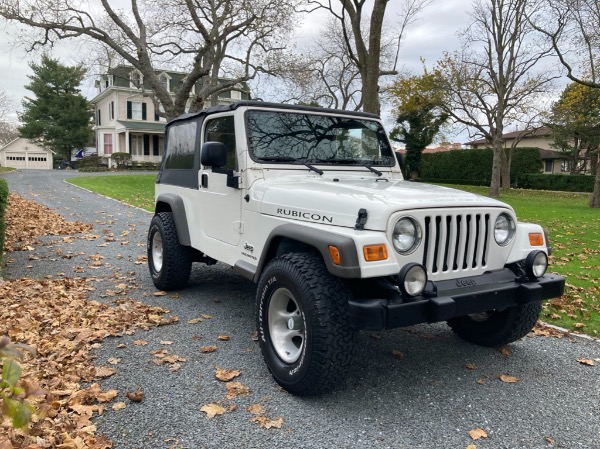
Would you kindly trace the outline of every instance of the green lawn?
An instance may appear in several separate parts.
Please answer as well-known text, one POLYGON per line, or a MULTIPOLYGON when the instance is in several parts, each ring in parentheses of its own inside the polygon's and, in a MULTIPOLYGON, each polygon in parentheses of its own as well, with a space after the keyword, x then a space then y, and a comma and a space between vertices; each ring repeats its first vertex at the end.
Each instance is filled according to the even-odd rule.
POLYGON ((156 174, 144 174, 142 175, 126 175, 104 176, 98 176, 71 178, 66 181, 72 184, 88 189, 92 191, 140 208, 150 211, 154 211, 154 185, 156 178, 156 174))
MULTIPOLYGON (((502 194, 501 200, 506 202, 514 208, 520 220, 542 225, 548 233, 552 246, 553 254, 550 259, 550 271, 559 273, 567 278, 566 294, 562 297, 545 303, 543 320, 562 327, 600 337, 600 210, 587 208, 588 194, 579 194, 559 192, 512 190, 502 194)), ((154 183, 156 176, 152 175, 133 175, 72 178, 68 182, 136 206, 153 211, 154 183)), ((451 186, 484 195, 488 192, 488 187, 451 186)))
POLYGON ((13 171, 15 170, 15 168, 7 167, 0 167, 0 173, 3 173, 13 171))

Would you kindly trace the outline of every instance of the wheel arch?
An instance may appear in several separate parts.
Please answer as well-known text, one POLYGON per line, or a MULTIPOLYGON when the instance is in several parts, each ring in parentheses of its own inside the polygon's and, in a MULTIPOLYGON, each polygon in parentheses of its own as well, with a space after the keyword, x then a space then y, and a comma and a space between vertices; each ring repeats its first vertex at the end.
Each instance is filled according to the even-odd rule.
POLYGON ((355 242, 351 238, 325 231, 315 231, 314 229, 294 224, 286 224, 274 228, 266 241, 257 266, 253 266, 244 261, 237 262, 234 268, 240 273, 257 283, 267 263, 273 259, 292 252, 314 252, 320 255, 327 269, 332 275, 343 278, 359 278, 361 273, 355 242), (341 261, 340 265, 333 264, 328 249, 330 245, 336 246, 340 251, 341 261))
POLYGON ((166 212, 171 212, 173 215, 176 227, 178 238, 181 245, 191 246, 191 238, 186 214, 185 205, 182 198, 180 196, 170 193, 162 194, 157 197, 155 207, 155 213, 166 212))

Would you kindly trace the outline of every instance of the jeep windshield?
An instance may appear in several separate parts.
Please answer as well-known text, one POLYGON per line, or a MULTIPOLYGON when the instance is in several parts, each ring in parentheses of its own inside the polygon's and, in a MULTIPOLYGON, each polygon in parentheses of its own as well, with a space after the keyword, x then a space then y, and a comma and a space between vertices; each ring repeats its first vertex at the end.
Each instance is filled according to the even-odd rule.
POLYGON ((301 112, 282 112, 251 110, 246 113, 246 119, 251 157, 257 161, 279 163, 350 165, 365 165, 394 166, 395 159, 384 130, 378 122, 360 118, 332 116, 301 112))

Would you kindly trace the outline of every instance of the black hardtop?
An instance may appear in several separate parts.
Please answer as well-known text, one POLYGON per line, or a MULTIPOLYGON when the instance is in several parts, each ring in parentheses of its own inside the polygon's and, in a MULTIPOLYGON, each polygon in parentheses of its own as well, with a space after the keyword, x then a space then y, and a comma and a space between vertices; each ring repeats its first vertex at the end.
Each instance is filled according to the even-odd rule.
POLYGON ((312 112, 313 113, 320 113, 348 115, 373 119, 379 119, 379 116, 371 113, 356 111, 352 111, 311 106, 257 101, 238 101, 227 105, 218 105, 192 113, 186 113, 179 116, 170 121, 167 126, 177 122, 184 121, 198 117, 204 117, 213 114, 230 111, 234 110, 241 107, 255 107, 312 112))

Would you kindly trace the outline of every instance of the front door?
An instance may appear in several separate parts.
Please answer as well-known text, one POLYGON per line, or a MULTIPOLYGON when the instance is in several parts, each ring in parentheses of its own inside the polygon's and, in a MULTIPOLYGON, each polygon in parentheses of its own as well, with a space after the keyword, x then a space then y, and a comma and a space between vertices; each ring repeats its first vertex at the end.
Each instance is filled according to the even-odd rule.
MULTIPOLYGON (((201 227, 204 233, 209 237, 234 246, 239 243, 243 230, 241 220, 241 210, 242 194, 240 189, 227 186, 227 174, 213 172, 211 168, 202 167, 199 173, 199 197, 202 207, 197 210, 197 223, 202 223, 201 227)), ((222 115, 205 121, 204 125, 202 142, 215 141, 224 143, 227 148, 227 162, 223 169, 238 170, 237 149, 235 136, 234 115, 222 115)))

